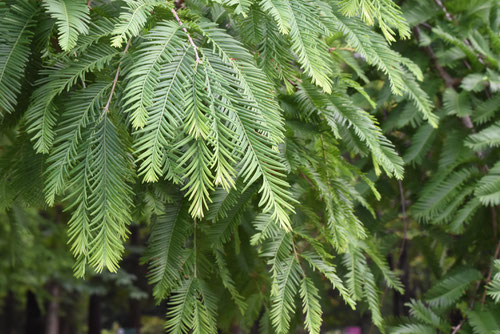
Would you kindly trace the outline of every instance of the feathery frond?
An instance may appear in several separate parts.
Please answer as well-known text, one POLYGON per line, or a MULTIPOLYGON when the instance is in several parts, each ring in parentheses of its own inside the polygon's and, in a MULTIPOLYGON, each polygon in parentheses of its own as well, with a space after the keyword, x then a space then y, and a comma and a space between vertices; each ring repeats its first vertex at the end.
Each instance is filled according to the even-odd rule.
POLYGON ((500 121, 493 124, 477 133, 471 135, 467 138, 466 143, 467 146, 476 151, 480 151, 485 149, 489 147, 500 147, 500 121))
POLYGON ((82 134, 89 125, 95 123, 103 106, 102 105, 105 95, 111 87, 111 83, 96 83, 74 94, 71 102, 65 104, 63 116, 55 130, 56 136, 56 140, 47 160, 48 164, 44 191, 47 203, 50 206, 54 205, 56 195, 61 194, 66 188, 70 169, 75 165, 82 140, 82 134))
POLYGON ((489 205, 491 206, 500 204, 500 162, 498 162, 489 170, 488 174, 482 177, 477 184, 475 192, 475 195, 478 196, 480 202, 484 205, 489 205))
POLYGON ((43 71, 48 77, 39 82, 40 85, 33 94, 31 102, 26 113, 26 118, 28 125, 27 132, 31 134, 35 149, 39 153, 48 153, 52 147, 55 133, 54 129, 56 122, 57 107, 55 101, 56 97, 65 91, 67 91, 79 80, 85 81, 85 77, 88 72, 102 70, 119 53, 114 49, 105 45, 97 45, 87 49, 84 56, 77 60, 69 60, 60 67, 48 69, 43 71))
POLYGON ((55 19, 58 30, 58 40, 59 44, 64 51, 68 51, 74 48, 77 42, 78 36, 87 34, 89 30, 88 24, 90 20, 89 13, 89 8, 84 0, 43 0, 43 6, 51 16, 55 19))
POLYGON ((426 300, 431 306, 444 307, 451 305, 459 298, 460 298, 471 283, 482 278, 481 272, 471 268, 461 268, 449 274, 432 287, 426 294, 426 300))
POLYGON ((176 22, 168 21, 159 24, 143 38, 146 40, 140 44, 141 48, 137 53, 137 61, 131 63, 131 67, 128 71, 128 80, 123 96, 125 112, 130 113, 130 117, 132 124, 135 128, 142 128, 147 123, 148 113, 148 108, 152 106, 153 102, 154 93, 159 83, 161 71, 161 65, 168 62, 171 62, 173 57, 182 45, 179 33, 180 26, 176 22))
POLYGON ((119 21, 116 25, 112 33, 113 37, 111 43, 112 46, 119 47, 127 40, 132 37, 137 36, 146 24, 148 18, 151 14, 151 12, 155 6, 163 3, 165 3, 157 0, 124 0, 127 6, 121 9, 123 10, 120 14, 119 21))
POLYGON ((320 333, 320 329, 322 321, 322 313, 321 308, 319 302, 319 297, 317 289, 309 278, 306 277, 302 279, 300 290, 300 294, 305 315, 305 326, 309 333, 320 333))
POLYGON ((127 167, 130 163, 124 153, 121 139, 116 126, 105 113, 102 117, 94 116, 96 120, 93 127, 88 129, 86 136, 87 142, 79 149, 76 166, 71 169, 69 181, 69 189, 67 197, 70 203, 69 208, 73 210, 69 225, 69 235, 73 253, 79 260, 76 270, 79 275, 84 275, 86 262, 99 272, 106 268, 114 273, 118 268, 118 263, 124 250, 123 243, 127 236, 127 226, 130 221, 130 208, 132 204, 130 181, 131 177, 131 172, 127 167))
POLYGON ((36 22, 36 16, 39 11, 31 2, 23 0, 13 5, 8 11, 0 24, 0 121, 4 112, 8 113, 12 113, 17 103, 17 98, 20 92, 24 74, 31 51, 29 46, 33 38, 34 34, 33 29, 36 22))
POLYGON ((148 244, 147 257, 149 261, 149 279, 150 283, 155 285, 154 290, 154 297, 160 300, 167 297, 176 286, 181 278, 181 273, 182 261, 185 252, 184 248, 188 235, 189 219, 186 202, 178 200, 167 208, 165 214, 158 217, 153 223, 151 234, 148 244))
POLYGON ((283 261, 278 261, 275 265, 276 274, 273 283, 271 298, 272 305, 270 315, 273 325, 278 333, 287 333, 289 330, 291 315, 295 310, 295 298, 299 292, 301 271, 299 264, 294 256, 289 256, 289 258, 283 261))

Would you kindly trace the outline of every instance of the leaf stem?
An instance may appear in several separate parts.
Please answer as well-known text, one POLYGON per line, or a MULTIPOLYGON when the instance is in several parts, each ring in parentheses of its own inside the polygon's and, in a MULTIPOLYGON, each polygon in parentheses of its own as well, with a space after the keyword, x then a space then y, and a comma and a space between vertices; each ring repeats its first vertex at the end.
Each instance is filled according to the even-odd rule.
POLYGON ((172 8, 171 11, 179 24, 182 28, 183 30, 186 34, 190 43, 192 46, 194 50, 196 58, 196 64, 202 63, 198 53, 198 49, 191 36, 183 25, 183 24, 174 8, 172 8))
MULTIPOLYGON (((114 78, 112 88, 106 104, 103 110, 101 117, 106 113, 109 111, 109 107, 116 87, 120 72, 122 63, 122 61, 120 61, 114 78)), ((125 48, 122 54, 126 54, 129 48, 131 41, 131 39, 129 39, 125 48)))

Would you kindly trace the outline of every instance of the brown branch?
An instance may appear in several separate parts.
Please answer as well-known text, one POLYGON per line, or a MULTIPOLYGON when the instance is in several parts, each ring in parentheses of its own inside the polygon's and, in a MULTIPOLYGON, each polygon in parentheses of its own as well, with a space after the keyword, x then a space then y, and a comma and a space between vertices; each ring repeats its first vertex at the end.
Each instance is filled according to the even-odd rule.
MULTIPOLYGON (((109 107, 112 100, 119 76, 121 68, 122 62, 123 61, 120 61, 114 78, 111 91, 106 104, 103 110, 101 117, 106 113, 109 111, 109 107)), ((131 39, 129 39, 125 48, 122 54, 126 54, 129 48, 131 41, 131 39)))
MULTIPOLYGON (((447 20, 456 24, 457 25, 459 25, 459 23, 455 17, 449 13, 446 7, 442 1, 440 0, 435 0, 435 1, 444 13, 447 20)), ((484 56, 480 53, 476 53, 477 59, 482 65, 485 65, 484 56)), ((470 41, 466 38, 465 40, 464 38, 464 43, 473 51, 475 50, 472 46, 470 41)), ((471 69, 471 68, 470 64, 466 61, 464 59, 464 63, 469 70, 471 69)))
POLYGON ((449 13, 447 9, 441 0, 435 0, 436 4, 441 8, 444 13, 447 20, 451 22, 451 21, 455 21, 454 20, 453 16, 449 13))
MULTIPOLYGON (((461 82, 461 79, 457 79, 452 77, 439 63, 437 58, 431 46, 425 46, 427 47, 423 47, 423 49, 427 54, 432 61, 434 67, 440 76, 444 81, 447 88, 449 87, 453 87, 457 85, 461 82)), ((419 27, 415 27, 414 30, 417 40, 420 40, 420 31, 419 27)))
MULTIPOLYGON (((453 88, 459 84, 462 79, 454 78, 440 65, 436 56, 431 46, 422 47, 423 49, 431 59, 434 67, 438 73, 445 83, 446 88, 453 88)), ((465 127, 474 131, 474 126, 472 121, 469 115, 466 115, 460 118, 465 127)), ((420 37, 420 29, 416 26, 414 30, 418 41, 420 37)))
POLYGON ((315 186, 315 185, 311 179, 303 172, 301 172, 298 174, 308 182, 310 186, 314 188, 315 186))
POLYGON ((465 321, 465 319, 462 319, 462 320, 457 326, 453 327, 453 332, 452 330, 451 334, 456 334, 461 328, 465 321))
POLYGON ((172 8, 171 11, 176 19, 178 23, 186 34, 190 43, 192 46, 194 50, 196 58, 196 65, 202 62, 201 61, 201 60, 198 53, 198 49, 191 36, 188 32, 186 28, 184 27, 182 22, 179 17, 175 9, 172 8))
POLYGON ((175 1, 175 7, 178 9, 182 8, 180 7, 185 7, 184 2, 186 1, 184 0, 179 0, 175 1))
POLYGON ((403 224, 403 238, 397 260, 397 262, 395 262, 395 269, 398 266, 406 245, 408 226, 406 211, 406 199, 404 193, 403 185, 401 180, 398 180, 399 191, 400 191, 401 208, 403 224))
MULTIPOLYGON (((486 286, 490 283, 492 275, 492 266, 490 266, 487 278, 485 282, 485 286, 486 286)), ((494 259, 497 259, 500 253, 500 241, 498 241, 496 249, 494 255, 494 259)), ((486 297, 486 288, 485 291, 484 291, 481 299, 481 303, 484 304, 486 297)), ((496 219, 496 216, 495 217, 496 219)))

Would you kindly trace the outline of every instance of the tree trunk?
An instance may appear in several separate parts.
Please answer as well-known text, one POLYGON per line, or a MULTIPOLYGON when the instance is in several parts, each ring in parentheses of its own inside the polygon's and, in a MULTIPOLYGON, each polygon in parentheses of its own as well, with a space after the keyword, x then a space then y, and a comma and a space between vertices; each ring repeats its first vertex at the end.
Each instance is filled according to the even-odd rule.
POLYGON ((101 315, 100 308, 101 300, 100 296, 95 294, 91 294, 89 303, 88 320, 88 334, 101 334, 101 315))
POLYGON ((43 320, 40 309, 36 300, 36 297, 32 291, 27 291, 26 312, 26 321, 25 330, 26 334, 43 333, 44 328, 43 327, 43 320))
MULTIPOLYGON (((136 278, 135 284, 139 289, 147 291, 148 285, 145 278, 146 276, 145 268, 139 264, 140 260, 140 255, 136 252, 131 252, 124 261, 123 268, 128 272, 134 275, 136 278)), ((125 324, 129 327, 135 329, 135 333, 140 334, 141 328, 142 302, 140 300, 129 298, 129 309, 128 320, 125 324)), ((141 247, 142 243, 140 236, 139 225, 133 225, 129 228, 131 233, 129 240, 131 246, 141 247)))
POLYGON ((5 319, 4 328, 6 334, 14 334, 15 332, 15 326, 14 322, 15 318, 15 296, 12 290, 9 290, 5 298, 3 316, 4 314, 5 319))
POLYGON ((59 334, 76 334, 81 332, 78 329, 79 320, 78 316, 81 312, 80 303, 81 305, 81 296, 78 292, 74 292, 67 295, 69 297, 65 303, 61 302, 60 309, 62 310, 59 322, 59 334))
POLYGON ((411 298, 410 279, 410 272, 408 256, 409 246, 410 241, 408 239, 401 253, 401 256, 397 265, 397 266, 403 273, 401 276, 401 282, 404 288, 404 295, 394 290, 393 299, 393 315, 396 317, 404 316, 408 316, 408 310, 404 305, 409 302, 411 298))
POLYGON ((49 287, 49 291, 51 298, 47 311, 46 319, 46 334, 59 334, 59 314, 60 292, 60 287, 58 284, 54 284, 49 287))

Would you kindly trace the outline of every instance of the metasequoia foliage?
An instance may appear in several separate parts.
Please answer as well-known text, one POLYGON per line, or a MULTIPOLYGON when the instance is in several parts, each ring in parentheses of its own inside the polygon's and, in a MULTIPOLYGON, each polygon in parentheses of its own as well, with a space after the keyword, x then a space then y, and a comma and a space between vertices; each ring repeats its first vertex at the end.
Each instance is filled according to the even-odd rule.
MULTIPOLYGON (((389 43, 410 37, 410 28, 397 5, 389 0, 206 0, 178 1, 140 0, 134 1, 20 0, 0 2, 0 113, 2 137, 0 188, 1 208, 19 205, 39 206, 61 204, 71 216, 68 223, 68 238, 75 260, 75 275, 83 277, 88 269, 117 271, 131 221, 149 223, 150 235, 145 260, 150 269, 149 276, 157 300, 168 298, 166 330, 170 333, 213 333, 227 325, 224 316, 234 318, 246 330, 258 320, 264 333, 270 324, 278 334, 291 331, 302 322, 309 333, 319 333, 322 321, 322 295, 332 287, 349 306, 368 305, 374 324, 383 330, 380 302, 379 277, 390 289, 404 290, 397 276, 389 268, 378 240, 357 215, 359 207, 376 216, 367 198, 381 198, 372 180, 385 175, 402 180, 404 162, 380 127, 375 112, 374 92, 381 90, 408 106, 411 118, 424 119, 426 132, 437 131, 438 117, 429 98, 418 82, 425 77, 417 65, 393 49, 389 43)), ((472 166, 449 173, 443 186, 447 189, 479 177, 479 168, 472 166)), ((481 131, 467 139, 465 147, 479 150, 493 144, 493 128, 481 131)), ((496 203, 490 181, 477 189, 480 204, 496 203)), ((422 218, 441 213, 432 207, 421 209, 422 218)), ((443 30, 435 30, 447 43, 455 43, 443 30)), ((440 205, 455 197, 452 193, 432 204, 440 205)), ((450 103, 456 100, 450 91, 450 103)))
POLYGON ((406 223, 408 251, 412 260, 422 256, 422 264, 412 269, 417 276, 419 271, 427 272, 423 290, 416 294, 417 300, 408 298, 409 318, 402 319, 400 324, 392 326, 390 333, 496 333, 500 328, 500 310, 497 305, 499 288, 498 261, 500 246, 498 239, 498 219, 500 199, 499 122, 500 98, 498 82, 499 74, 500 42, 500 8, 497 1, 429 1, 406 1, 402 9, 415 37, 410 43, 403 42, 405 50, 427 66, 424 75, 426 90, 437 107, 436 113, 439 117, 439 128, 433 128, 423 121, 419 115, 410 111, 415 107, 402 104, 396 105, 391 97, 385 99, 382 109, 390 113, 383 125, 386 134, 402 134, 395 142, 405 161, 405 178, 400 185, 403 207, 408 214, 406 223))

